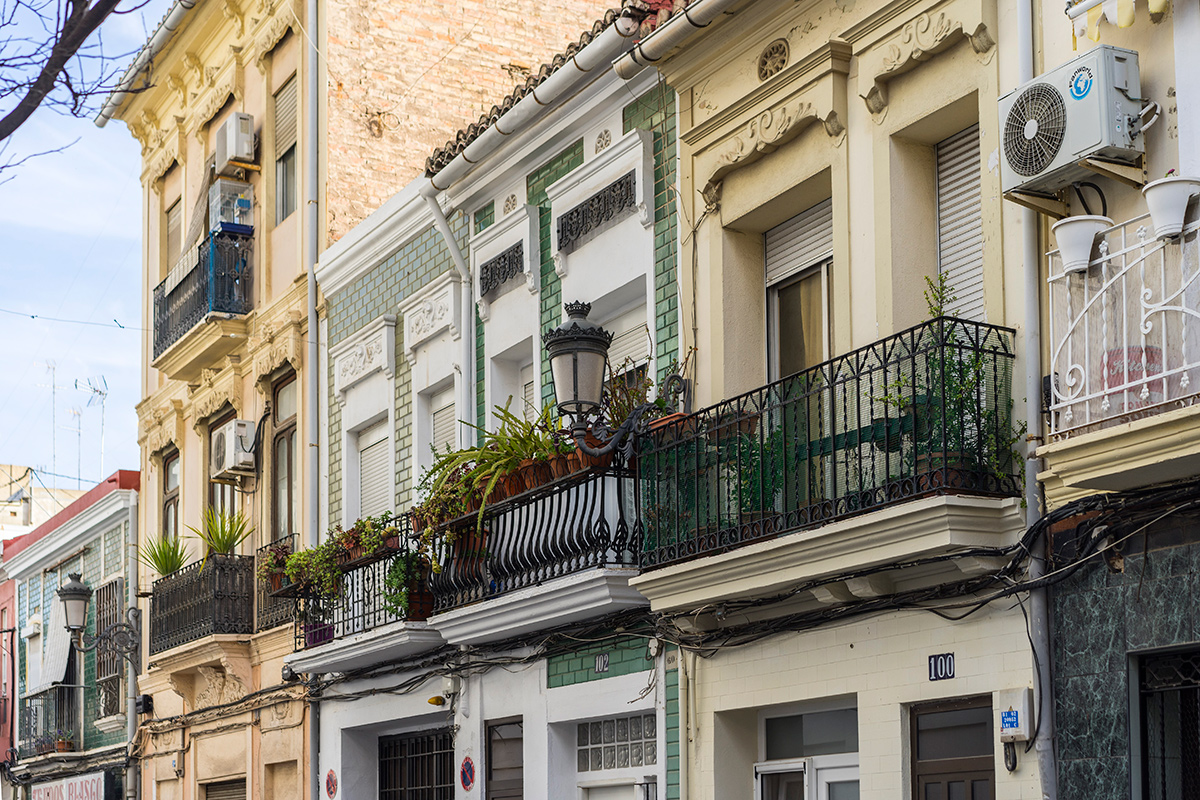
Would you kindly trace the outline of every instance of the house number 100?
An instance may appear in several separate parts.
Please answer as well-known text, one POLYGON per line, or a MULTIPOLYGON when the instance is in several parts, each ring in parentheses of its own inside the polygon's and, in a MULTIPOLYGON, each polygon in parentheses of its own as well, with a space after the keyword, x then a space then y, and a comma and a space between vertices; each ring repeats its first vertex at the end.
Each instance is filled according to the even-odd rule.
POLYGON ((929 655, 929 680, 934 681, 950 679, 955 677, 954 653, 946 653, 944 654, 929 655))

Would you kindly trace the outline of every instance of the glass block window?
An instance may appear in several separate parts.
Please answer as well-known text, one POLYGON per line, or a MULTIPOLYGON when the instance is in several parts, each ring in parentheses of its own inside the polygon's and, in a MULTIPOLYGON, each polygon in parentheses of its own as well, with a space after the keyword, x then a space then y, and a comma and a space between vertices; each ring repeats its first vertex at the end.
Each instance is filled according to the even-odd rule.
POLYGON ((577 728, 577 772, 594 772, 606 770, 657 765, 656 716, 652 713, 578 723, 577 728))

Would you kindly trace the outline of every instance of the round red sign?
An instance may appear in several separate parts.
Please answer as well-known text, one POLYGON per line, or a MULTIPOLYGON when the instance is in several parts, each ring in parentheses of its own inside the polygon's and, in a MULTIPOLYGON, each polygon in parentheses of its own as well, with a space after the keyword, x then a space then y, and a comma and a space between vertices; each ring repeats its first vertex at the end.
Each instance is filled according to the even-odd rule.
POLYGON ((334 770, 330 769, 327 774, 325 784, 326 793, 329 798, 334 798, 337 792, 337 777, 334 770))
POLYGON ((473 788, 475 781, 475 768, 471 758, 468 756, 463 759, 460 771, 460 781, 463 789, 468 791, 473 788))

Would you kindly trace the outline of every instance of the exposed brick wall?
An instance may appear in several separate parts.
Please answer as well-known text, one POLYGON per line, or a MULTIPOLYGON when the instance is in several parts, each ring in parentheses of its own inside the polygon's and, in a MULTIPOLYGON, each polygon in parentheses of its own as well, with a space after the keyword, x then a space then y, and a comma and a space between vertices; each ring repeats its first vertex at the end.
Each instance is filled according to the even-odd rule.
POLYGON ((505 3, 465 0, 434 4, 405 1, 389 3, 362 0, 327 5, 325 54, 328 72, 328 167, 326 200, 329 244, 338 239, 422 171, 426 157, 508 94, 525 76, 505 69, 504 65, 519 65, 534 70, 583 34, 606 11, 611 0, 511 0, 505 3))

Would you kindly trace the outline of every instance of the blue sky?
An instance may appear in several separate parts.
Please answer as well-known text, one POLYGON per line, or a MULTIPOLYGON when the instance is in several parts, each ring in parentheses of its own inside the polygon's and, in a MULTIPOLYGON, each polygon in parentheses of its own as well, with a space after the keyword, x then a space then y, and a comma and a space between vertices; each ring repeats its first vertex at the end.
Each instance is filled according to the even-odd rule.
MULTIPOLYGON (((84 488, 119 468, 138 469, 135 405, 139 398, 140 350, 140 263, 141 207, 139 146, 120 121, 98 129, 90 119, 72 119, 42 108, 14 135, 10 153, 16 155, 48 150, 79 140, 64 151, 36 157, 2 176, 11 179, 0 185, 0 310, 113 325, 114 318, 128 329, 45 321, 0 312, 0 338, 6 358, 5 379, 0 381, 0 462, 27 465, 66 476, 52 479, 59 487, 76 488, 75 475, 82 474, 84 488), (104 376, 110 388, 104 411, 104 460, 101 474, 100 406, 88 407, 88 393, 76 390, 73 384, 104 376), (55 362, 55 413, 51 415, 50 361, 55 362), (73 430, 82 421, 82 442, 73 430), (52 450, 52 428, 57 442, 52 450)), ((136 51, 166 10, 169 0, 153 0, 146 8, 127 16, 111 17, 103 28, 107 53, 136 51)), ((50 474, 41 478, 52 486, 50 474)))

